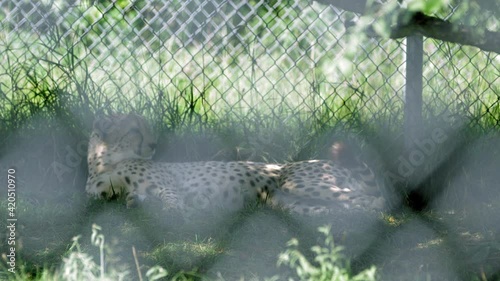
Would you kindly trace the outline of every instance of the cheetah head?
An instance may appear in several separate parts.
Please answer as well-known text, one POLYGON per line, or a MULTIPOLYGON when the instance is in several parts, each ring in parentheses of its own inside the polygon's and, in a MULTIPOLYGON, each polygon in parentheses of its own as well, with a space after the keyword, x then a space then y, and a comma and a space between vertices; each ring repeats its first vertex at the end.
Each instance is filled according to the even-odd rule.
POLYGON ((97 118, 94 122, 88 148, 88 159, 89 175, 86 186, 86 192, 91 195, 107 198, 121 192, 120 181, 111 176, 113 170, 121 161, 128 160, 146 160, 151 159, 155 151, 156 142, 156 138, 146 120, 142 117, 135 114, 116 114, 97 118))
POLYGON ((106 157, 108 164, 115 164, 123 160, 134 159, 151 159, 155 151, 156 143, 156 139, 150 127, 144 118, 135 114, 117 114, 99 118, 94 121, 93 130, 89 146, 89 156, 97 158, 106 157))

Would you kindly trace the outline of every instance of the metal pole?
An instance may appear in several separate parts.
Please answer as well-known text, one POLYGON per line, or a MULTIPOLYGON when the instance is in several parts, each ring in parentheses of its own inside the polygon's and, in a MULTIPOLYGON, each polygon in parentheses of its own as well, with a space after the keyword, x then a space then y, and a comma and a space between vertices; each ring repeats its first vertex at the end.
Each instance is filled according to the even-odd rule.
POLYGON ((408 151, 412 149, 414 145, 414 141, 418 138, 421 133, 422 127, 422 103, 423 57, 423 37, 419 35, 413 35, 406 38, 406 74, 405 97, 405 117, 404 121, 405 131, 405 146, 408 151))

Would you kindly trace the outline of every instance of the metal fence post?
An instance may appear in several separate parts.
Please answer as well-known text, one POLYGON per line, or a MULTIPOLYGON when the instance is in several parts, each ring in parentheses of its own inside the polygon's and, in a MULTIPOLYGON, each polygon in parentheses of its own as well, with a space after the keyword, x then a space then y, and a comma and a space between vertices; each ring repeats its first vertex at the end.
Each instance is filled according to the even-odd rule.
POLYGON ((412 149, 414 142, 421 132, 422 126, 422 98, 423 62, 423 37, 419 35, 413 35, 406 38, 407 43, 406 48, 406 73, 405 96, 405 117, 404 121, 405 131, 405 146, 408 151, 412 149))

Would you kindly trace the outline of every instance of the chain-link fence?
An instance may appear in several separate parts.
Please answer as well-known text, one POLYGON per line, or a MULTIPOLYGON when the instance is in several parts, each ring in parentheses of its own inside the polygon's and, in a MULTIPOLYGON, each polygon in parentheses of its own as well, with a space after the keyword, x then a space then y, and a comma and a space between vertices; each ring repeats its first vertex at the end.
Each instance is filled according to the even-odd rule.
MULTIPOLYGON (((406 76, 406 40, 383 40, 369 37, 357 44, 349 28, 360 16, 328 5, 305 1, 254 1, 202 0, 182 1, 161 1, 2 1, 0 15, 2 29, 1 41, 3 58, 1 84, 2 95, 7 98, 2 107, 7 110, 10 105, 19 105, 33 94, 32 88, 51 88, 80 95, 66 98, 93 112, 107 104, 168 114, 172 104, 195 108, 200 116, 208 119, 212 117, 223 118, 236 113, 240 116, 256 110, 274 117, 301 116, 311 121, 319 120, 323 123, 363 119, 369 121, 382 119, 392 124, 401 124, 403 116, 406 76)), ((497 54, 484 52, 476 48, 427 39, 424 43, 423 88, 424 103, 423 114, 428 117, 435 116, 446 110, 475 117, 479 124, 498 124, 500 118, 498 88, 499 58, 497 54)), ((498 19, 492 17, 484 23, 491 28, 498 26, 498 19)), ((61 97, 45 98, 43 106, 61 97)))
MULTIPOLYGON (((417 77, 407 75, 413 53, 407 52, 408 40, 359 36, 355 27, 363 19, 360 15, 328 4, 302 0, 241 1, 227 0, 146 0, 68 1, 0 0, 0 97, 0 129, 14 131, 21 126, 24 116, 55 113, 74 121, 83 115, 92 116, 102 108, 125 111, 135 110, 148 117, 155 116, 170 127, 210 123, 264 127, 275 134, 264 141, 276 155, 255 161, 286 162, 301 153, 287 151, 291 137, 272 130, 303 124, 301 133, 311 133, 316 127, 381 123, 391 128, 401 128, 404 122, 408 81, 422 78, 423 120, 431 124, 442 113, 452 123, 455 116, 467 116, 474 127, 485 128, 498 127, 500 120, 500 55, 477 48, 426 38, 423 43, 423 73, 417 77)), ((350 238, 352 254, 362 266, 378 259, 398 279, 417 273, 430 280, 460 280, 461 271, 470 271, 486 280, 498 275, 498 214, 495 192, 498 181, 498 143, 493 141, 460 158, 461 146, 440 142, 455 137, 453 130, 443 130, 435 143, 432 135, 420 140, 421 147, 405 155, 390 142, 377 154, 387 158, 388 180, 410 179, 410 188, 398 190, 423 201, 401 203, 408 214, 362 219, 335 214, 327 222, 342 232, 341 239, 350 238), (410 213, 419 203, 445 215, 410 213), (460 208, 448 208, 447 201, 459 202, 460 208)), ((24 246, 22 257, 38 266, 36 260, 52 265, 67 249, 67 241, 82 231, 82 225, 102 220, 111 233, 129 235, 132 246, 141 238, 145 249, 159 248, 149 258, 152 264, 182 264, 182 270, 198 267, 213 273, 235 266, 237 273, 255 259, 264 273, 274 266, 276 255, 267 248, 286 244, 285 238, 301 232, 309 233, 309 224, 286 217, 285 222, 275 214, 260 217, 249 213, 247 222, 235 226, 229 244, 243 247, 221 258, 221 248, 209 239, 204 245, 195 235, 193 248, 210 248, 193 258, 170 247, 172 228, 164 227, 162 213, 152 209, 138 215, 136 233, 130 226, 129 216, 102 208, 86 212, 75 194, 83 193, 85 182, 86 139, 70 142, 66 130, 80 126, 67 126, 61 135, 26 137, 30 142, 11 140, 17 147, 2 144, 3 166, 18 166, 20 214, 24 246)), ((453 16, 459 8, 452 7, 439 18, 498 31, 498 17, 483 12, 481 18, 453 16)), ((172 150, 183 150, 195 155, 196 145, 169 143, 172 150)), ((193 157, 186 160, 231 159, 256 160, 252 157, 213 157, 213 153, 206 157, 193 157)), ((190 244, 183 242, 181 248, 187 252, 190 244)), ((140 270, 134 248, 134 265, 140 270)), ((207 228, 213 229, 212 221, 206 220, 207 228)), ((309 146, 312 137, 301 142, 309 146)), ((204 143, 199 150, 210 150, 204 143)), ((131 257, 130 250, 122 256, 131 257)))

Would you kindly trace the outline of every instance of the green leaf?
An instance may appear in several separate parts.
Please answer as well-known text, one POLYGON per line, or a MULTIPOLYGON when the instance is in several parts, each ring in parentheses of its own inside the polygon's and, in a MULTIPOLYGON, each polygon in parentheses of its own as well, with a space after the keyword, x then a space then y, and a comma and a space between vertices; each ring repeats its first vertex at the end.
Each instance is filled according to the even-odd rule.
POLYGON ((408 9, 412 11, 418 11, 422 12, 426 14, 433 14, 437 12, 447 5, 449 4, 449 0, 413 0, 408 3, 408 9))

